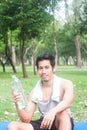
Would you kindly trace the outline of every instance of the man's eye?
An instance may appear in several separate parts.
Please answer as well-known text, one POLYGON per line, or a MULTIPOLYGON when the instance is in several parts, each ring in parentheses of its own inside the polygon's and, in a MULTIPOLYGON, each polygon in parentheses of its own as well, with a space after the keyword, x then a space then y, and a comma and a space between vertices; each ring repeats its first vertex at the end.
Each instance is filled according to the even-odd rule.
POLYGON ((44 68, 40 67, 39 66, 39 70, 42 70, 44 68))
POLYGON ((44 68, 48 69, 50 67, 47 66, 44 68))

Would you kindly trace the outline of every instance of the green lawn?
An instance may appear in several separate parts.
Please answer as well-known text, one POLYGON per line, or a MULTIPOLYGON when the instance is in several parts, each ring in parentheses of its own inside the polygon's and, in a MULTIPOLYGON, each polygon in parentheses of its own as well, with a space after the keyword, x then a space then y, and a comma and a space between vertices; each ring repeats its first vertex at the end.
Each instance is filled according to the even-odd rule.
MULTIPOLYGON (((58 66, 57 69, 56 73, 57 75, 65 78, 68 79, 72 80, 72 81, 74 85, 75 98, 73 103, 71 107, 72 115, 74 119, 74 120, 79 121, 87 121, 87 68, 79 69, 78 69, 74 66, 58 66)), ((14 104, 12 100, 11 89, 11 78, 13 74, 12 69, 10 67, 6 67, 6 73, 4 73, 3 74, 2 69, 0 66, 0 118, 1 122, 3 120, 19 120, 14 104)), ((28 96, 28 94, 32 88, 33 88, 39 77, 37 76, 39 75, 33 75, 33 72, 31 67, 27 67, 27 71, 29 75, 29 78, 25 79, 22 76, 21 68, 19 67, 17 67, 17 74, 16 74, 20 79, 23 85, 23 87, 25 91, 26 96, 28 96)), ((36 114, 34 118, 36 118, 37 115, 36 114)))

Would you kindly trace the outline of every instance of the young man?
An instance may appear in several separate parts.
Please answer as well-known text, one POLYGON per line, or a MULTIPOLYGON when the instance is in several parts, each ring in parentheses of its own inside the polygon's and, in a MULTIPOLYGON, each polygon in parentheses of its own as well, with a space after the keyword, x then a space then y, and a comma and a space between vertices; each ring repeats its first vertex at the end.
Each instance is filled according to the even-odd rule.
POLYGON ((18 101, 21 100, 21 96, 20 94, 14 95, 14 92, 12 92, 14 101, 18 112, 18 114, 21 120, 21 122, 11 122, 8 126, 8 130, 47 130, 45 129, 52 130, 72 130, 73 128, 73 123, 71 117, 69 108, 72 103, 74 98, 73 85, 71 81, 58 77, 55 75, 54 74, 56 67, 55 63, 55 59, 52 55, 48 54, 43 54, 39 56, 38 55, 36 62, 37 70, 40 77, 40 79, 37 83, 35 87, 31 92, 29 95, 28 102, 28 106, 24 109, 19 109, 18 105, 17 104, 18 101), (41 115, 39 120, 33 121, 32 122, 32 117, 34 113, 36 104, 38 107, 38 109, 41 115))

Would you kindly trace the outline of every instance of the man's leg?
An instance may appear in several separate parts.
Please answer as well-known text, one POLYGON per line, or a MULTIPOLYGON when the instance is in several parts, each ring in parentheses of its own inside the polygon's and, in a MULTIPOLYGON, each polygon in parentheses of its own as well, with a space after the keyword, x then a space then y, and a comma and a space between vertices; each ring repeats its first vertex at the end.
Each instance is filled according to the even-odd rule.
POLYGON ((56 115, 55 123, 57 130, 72 130, 72 126, 71 119, 67 111, 63 111, 59 113, 56 115))
POLYGON ((17 122, 13 122, 15 121, 11 122, 8 126, 8 130, 34 130, 31 124, 29 123, 17 122))

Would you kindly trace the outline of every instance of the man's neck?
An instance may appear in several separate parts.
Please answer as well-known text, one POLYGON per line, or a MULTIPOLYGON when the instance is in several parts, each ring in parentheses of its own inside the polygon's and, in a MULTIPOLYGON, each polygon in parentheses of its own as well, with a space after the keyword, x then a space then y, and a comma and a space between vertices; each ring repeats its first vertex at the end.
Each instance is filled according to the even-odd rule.
POLYGON ((47 81, 42 81, 42 87, 52 87, 53 85, 53 78, 47 81))

